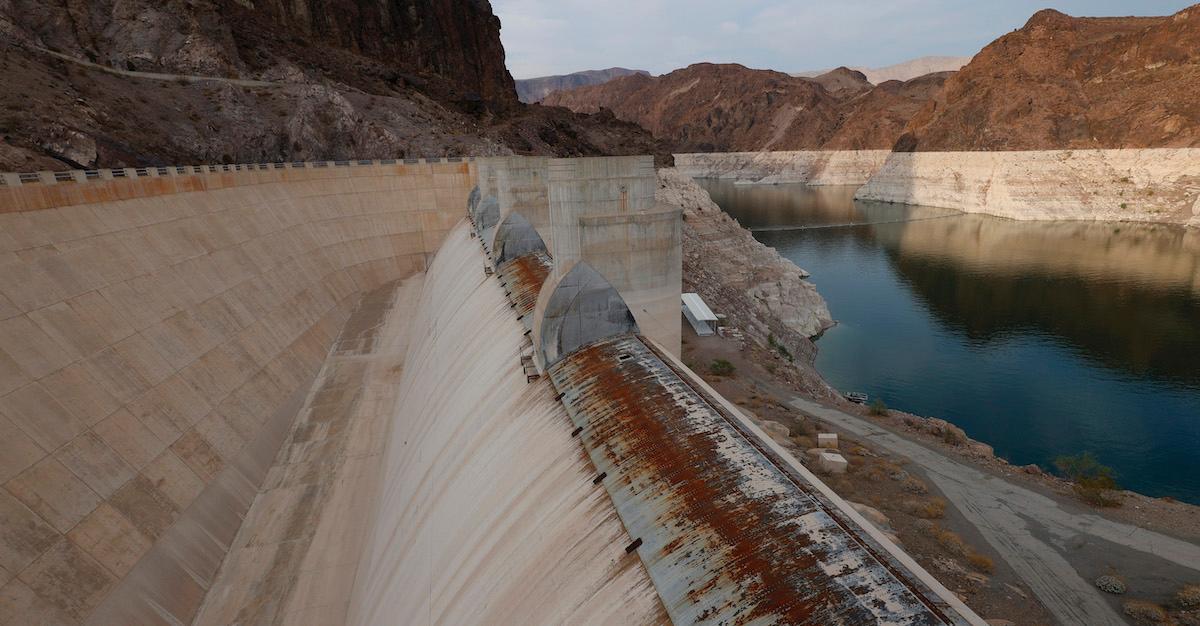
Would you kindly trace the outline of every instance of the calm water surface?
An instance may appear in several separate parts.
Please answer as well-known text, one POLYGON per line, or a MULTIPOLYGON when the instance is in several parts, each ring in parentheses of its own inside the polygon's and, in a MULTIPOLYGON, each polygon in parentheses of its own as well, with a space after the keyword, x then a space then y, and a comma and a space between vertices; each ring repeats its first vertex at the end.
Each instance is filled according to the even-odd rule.
POLYGON ((701 180, 716 202, 764 242, 809 272, 839 324, 819 340, 818 368, 831 384, 844 391, 863 391, 897 409, 948 419, 1013 463, 1049 466, 1056 456, 1089 451, 1115 470, 1121 485, 1153 496, 1169 496, 1200 504, 1200 232, 1167 226, 1013 221, 928 208, 853 201, 853 188, 817 188, 798 185, 749 186, 701 180))

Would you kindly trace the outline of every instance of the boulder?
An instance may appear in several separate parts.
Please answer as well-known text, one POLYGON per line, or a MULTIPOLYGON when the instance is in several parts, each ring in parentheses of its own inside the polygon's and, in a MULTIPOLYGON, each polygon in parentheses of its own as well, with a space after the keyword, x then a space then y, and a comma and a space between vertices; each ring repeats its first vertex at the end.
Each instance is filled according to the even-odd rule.
POLYGON ((858 502, 846 501, 852 508, 874 525, 881 530, 891 530, 891 525, 890 520, 884 513, 873 507, 858 502))

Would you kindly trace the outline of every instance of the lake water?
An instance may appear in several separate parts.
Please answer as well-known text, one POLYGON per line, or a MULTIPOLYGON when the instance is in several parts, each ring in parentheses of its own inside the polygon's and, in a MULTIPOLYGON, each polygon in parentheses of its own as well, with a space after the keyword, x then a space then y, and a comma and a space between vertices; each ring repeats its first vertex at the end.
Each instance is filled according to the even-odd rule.
POLYGON ((853 201, 853 187, 751 186, 709 180, 701 182, 720 206, 753 231, 757 238, 808 271, 839 324, 819 339, 817 366, 829 383, 843 391, 862 391, 894 408, 951 421, 1013 463, 1050 466, 1056 456, 1088 451, 1115 470, 1120 485, 1152 496, 1169 496, 1200 505, 1200 231, 1165 226, 1066 222, 1020 222, 930 208, 853 201))

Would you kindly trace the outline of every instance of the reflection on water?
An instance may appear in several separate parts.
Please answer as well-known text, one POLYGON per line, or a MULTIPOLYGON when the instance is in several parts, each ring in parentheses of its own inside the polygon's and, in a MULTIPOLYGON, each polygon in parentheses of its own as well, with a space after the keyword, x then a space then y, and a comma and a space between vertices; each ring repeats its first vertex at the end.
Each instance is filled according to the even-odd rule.
POLYGON ((852 188, 738 186, 722 181, 702 181, 715 200, 761 240, 809 271, 839 324, 822 336, 817 366, 839 389, 864 391, 899 409, 950 419, 1015 463, 1049 464, 1055 456, 1089 450, 1114 467, 1125 486, 1154 495, 1168 495, 1200 504, 1200 255, 1200 233, 1176 227, 1103 223, 1019 222, 930 208, 854 202, 852 188))

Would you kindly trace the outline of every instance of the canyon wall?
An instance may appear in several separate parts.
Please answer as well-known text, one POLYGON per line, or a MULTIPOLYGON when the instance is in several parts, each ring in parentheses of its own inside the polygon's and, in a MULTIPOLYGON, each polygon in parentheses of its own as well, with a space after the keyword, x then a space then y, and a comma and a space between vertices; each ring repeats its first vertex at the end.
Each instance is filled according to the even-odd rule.
POLYGON ((887 150, 811 150, 805 151, 705 153, 675 154, 676 169, 681 173, 692 178, 708 178, 731 179, 741 182, 767 184, 799 183, 813 185, 862 185, 882 167, 891 153, 887 150))
POLYGON ((1016 219, 1039 220, 1102 220, 1158 222, 1200 225, 1200 214, 1195 213, 1200 189, 1200 149, 1065 150, 1005 152, 928 152, 891 154, 881 169, 856 193, 856 199, 934 206, 1016 219))
POLYGON ((257 166, 104 172, 65 181, 0 186, 0 517, 0 622, 187 623, 192 620, 334 341, 363 292, 422 271, 452 225, 461 218, 473 180, 469 162, 442 162, 287 168, 257 166))

